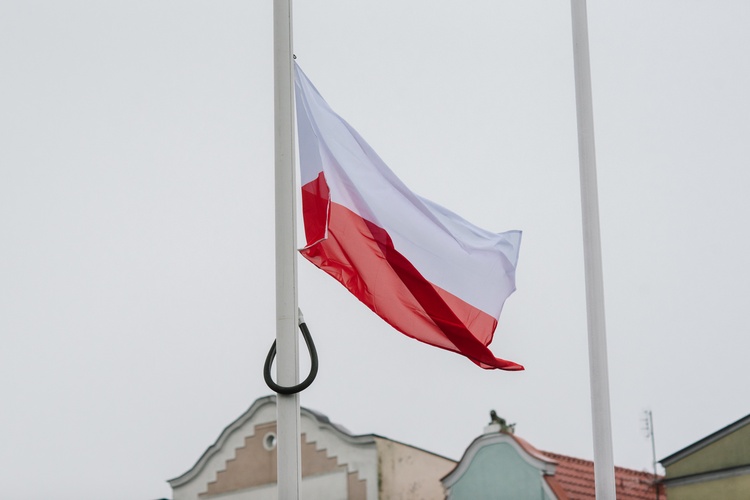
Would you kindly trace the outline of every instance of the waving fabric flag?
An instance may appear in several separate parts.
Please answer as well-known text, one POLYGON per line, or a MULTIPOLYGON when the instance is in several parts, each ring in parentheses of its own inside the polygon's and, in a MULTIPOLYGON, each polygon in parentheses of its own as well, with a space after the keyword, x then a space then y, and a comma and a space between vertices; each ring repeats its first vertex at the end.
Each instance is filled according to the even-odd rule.
POLYGON ((411 192, 394 174, 356 131, 330 108, 301 70, 296 66, 295 86, 304 225, 307 243, 301 252, 306 258, 335 278, 361 301, 396 329, 408 336, 431 345, 458 352, 485 369, 523 370, 522 365, 495 357, 488 348, 505 300, 515 289, 515 275, 521 232, 492 233, 479 228, 446 209, 411 192))

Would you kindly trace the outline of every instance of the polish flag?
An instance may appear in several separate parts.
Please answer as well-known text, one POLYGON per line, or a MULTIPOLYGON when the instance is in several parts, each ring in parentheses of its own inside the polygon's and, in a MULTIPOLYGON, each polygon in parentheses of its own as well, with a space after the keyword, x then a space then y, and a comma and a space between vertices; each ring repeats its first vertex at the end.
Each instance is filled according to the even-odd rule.
POLYGON ((505 300, 515 289, 515 271, 521 237, 520 230, 494 234, 477 227, 450 211, 411 192, 394 174, 358 133, 332 110, 295 62, 295 86, 303 213, 306 242, 302 255, 336 279, 373 311, 401 333, 425 343, 459 353, 485 369, 523 370, 520 364, 495 357, 488 348, 505 300))

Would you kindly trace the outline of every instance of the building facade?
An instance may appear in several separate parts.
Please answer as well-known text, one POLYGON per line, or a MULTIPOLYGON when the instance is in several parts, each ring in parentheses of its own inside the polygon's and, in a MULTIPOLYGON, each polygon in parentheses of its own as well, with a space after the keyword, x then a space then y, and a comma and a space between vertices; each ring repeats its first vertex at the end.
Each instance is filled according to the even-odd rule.
POLYGON ((669 500, 699 500, 710 499, 733 500, 750 500, 750 414, 712 434, 661 460, 666 472, 664 481, 669 500))
MULTIPOLYGON (((301 498, 328 500, 436 500, 445 498, 439 479, 455 466, 455 461, 375 434, 353 435, 318 412, 301 408, 301 498)), ((246 412, 224 429, 215 443, 209 447, 192 468, 180 476, 168 481, 173 490, 173 500, 275 500, 277 496, 276 407, 275 395, 257 399, 246 412)))
MULTIPOLYGON (((492 412, 492 423, 469 445, 459 463, 427 451, 374 434, 355 435, 318 412, 301 407, 301 498, 319 500, 595 500, 594 462, 538 450, 515 434, 514 427, 492 412)), ((266 396, 255 401, 248 410, 223 430, 217 439, 187 472, 169 481, 175 500, 277 500, 276 396, 266 396)), ((617 500, 666 500, 657 477, 650 473, 615 467, 617 500)), ((721 498, 708 496, 684 498, 721 498)))

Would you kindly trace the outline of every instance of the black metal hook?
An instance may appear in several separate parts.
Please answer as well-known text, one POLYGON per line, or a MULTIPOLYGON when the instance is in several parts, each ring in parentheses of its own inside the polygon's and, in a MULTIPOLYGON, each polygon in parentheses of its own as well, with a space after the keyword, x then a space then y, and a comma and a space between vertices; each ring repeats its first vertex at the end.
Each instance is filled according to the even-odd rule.
POLYGON ((271 369, 276 353, 276 341, 275 339, 265 360, 264 369, 264 379, 269 388, 278 394, 289 395, 298 393, 310 386, 316 377, 318 370, 318 358, 316 349, 310 332, 300 312, 299 317, 299 326, 310 354, 311 362, 310 373, 304 381, 294 386, 286 387, 279 385, 273 381, 271 374, 271 369))

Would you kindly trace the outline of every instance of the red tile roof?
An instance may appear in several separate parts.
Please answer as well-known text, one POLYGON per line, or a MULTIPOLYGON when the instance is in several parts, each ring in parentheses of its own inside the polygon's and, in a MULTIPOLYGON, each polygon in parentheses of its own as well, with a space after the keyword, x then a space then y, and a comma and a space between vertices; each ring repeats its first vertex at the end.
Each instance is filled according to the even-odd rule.
MULTIPOLYGON (((567 496, 559 496, 560 499, 573 500, 595 500, 594 465, 592 461, 585 460, 549 452, 541 452, 546 456, 557 462, 557 467, 554 475, 544 477, 558 496, 561 489, 567 496)), ((615 466, 615 483, 617 500, 666 500, 666 495, 661 485, 656 486, 654 479, 659 480, 662 476, 655 476, 651 473, 633 470, 615 466), (657 486, 659 490, 659 495, 657 499, 656 491, 657 486)))
MULTIPOLYGON (((559 500, 595 500, 594 463, 590 461, 550 452, 542 452, 523 439, 513 434, 508 434, 530 455, 545 462, 557 464, 554 475, 546 475, 545 479, 559 500)), ((666 500, 663 486, 655 484, 655 480, 660 480, 663 476, 655 476, 651 473, 619 467, 615 467, 615 483, 617 500, 666 500), (659 491, 659 497, 656 496, 656 487, 659 491)))

